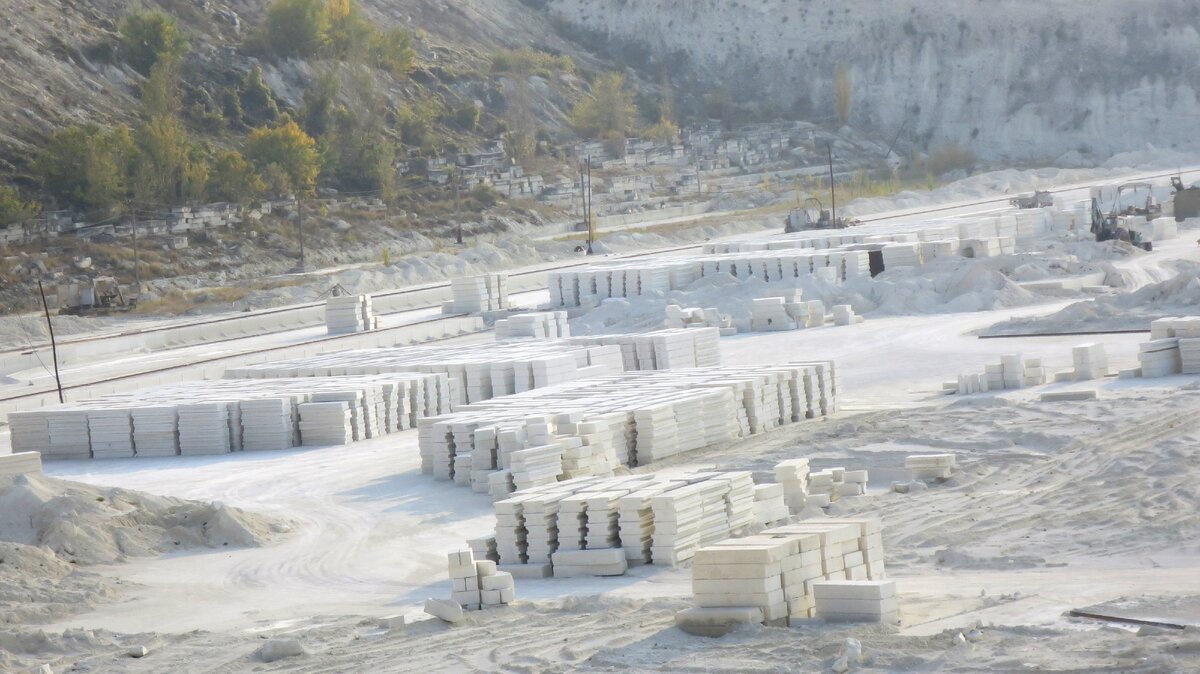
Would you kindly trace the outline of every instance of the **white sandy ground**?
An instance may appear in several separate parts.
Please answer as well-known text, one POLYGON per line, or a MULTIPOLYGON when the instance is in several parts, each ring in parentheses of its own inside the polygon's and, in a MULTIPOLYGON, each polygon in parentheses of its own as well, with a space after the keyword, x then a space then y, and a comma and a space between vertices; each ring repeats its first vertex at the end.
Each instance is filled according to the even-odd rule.
MULTIPOLYGON (((794 671, 814 671, 846 635, 862 635, 886 671, 921 670, 932 662, 969 671, 1008 666, 1027 658, 1054 672, 1077 666, 1058 651, 1083 648, 1095 662, 1126 672, 1141 659, 1102 659, 1093 651, 1153 644, 1152 652, 1168 652, 1180 635, 1145 637, 1062 618, 1064 610, 1126 596, 1200 594, 1200 552, 1196 548, 1196 430, 1191 423, 1200 393, 1175 390, 1196 378, 1104 383, 1101 402, 1041 405, 1026 391, 959 399, 935 395, 939 382, 1016 349, 1068 366, 1070 338, 1005 340, 1003 347, 964 334, 997 318, 987 313, 943 316, 936 321, 899 317, 854 326, 723 339, 725 362, 770 362, 821 354, 843 362, 847 409, 834 420, 803 425, 732 447, 652 467, 663 471, 711 466, 765 470, 782 457, 810 456, 816 465, 867 466, 876 478, 870 496, 846 502, 849 510, 882 513, 890 568, 904 596, 904 637, 868 628, 763 629, 713 642, 684 636, 669 627, 672 612, 687 603, 688 571, 644 568, 622 579, 519 582, 519 598, 534 605, 478 615, 478 626, 452 630, 431 623, 410 627, 407 636, 386 636, 350 617, 404 613, 416 619, 422 598, 447 594, 443 555, 493 528, 487 499, 420 475, 414 432, 345 447, 223 457, 50 463, 53 476, 227 504, 296 521, 298 531, 272 547, 216 553, 190 553, 88 569, 123 586, 124 599, 43 627, 50 633, 73 626, 139 636, 93 635, 99 642, 63 659, 108 671, 247 671, 260 636, 285 632, 298 635, 314 655, 268 668, 280 671, 451 671, 469 666, 496 671, 641 668, 662 671, 754 671, 766 660, 794 671), (885 492, 888 480, 899 478, 904 454, 931 450, 960 452, 965 473, 947 485, 907 496, 885 492), (997 625, 980 644, 956 648, 944 630, 968 628, 977 620, 997 625), (156 643, 154 660, 135 661, 119 657, 121 643, 156 643), (704 652, 704 666, 685 665, 697 650, 704 652), (572 638, 571 626, 586 627, 587 638, 572 638)), ((1106 340, 1116 365, 1135 352, 1136 335, 1106 340)))
MULTIPOLYGON (((390 633, 364 617, 403 614, 421 620, 420 601, 449 594, 444 555, 494 527, 488 499, 421 475, 414 431, 343 447, 217 457, 48 463, 50 476, 232 506, 291 523, 295 530, 267 548, 198 550, 82 568, 65 576, 60 597, 81 597, 78 614, 42 624, 0 627, 0 671, 50 663, 58 671, 129 672, 704 671, 828 671, 847 636, 862 640, 868 671, 1064 671, 1179 672, 1200 670, 1200 641, 1195 632, 1120 628, 1063 617, 1068 609, 1132 597, 1174 619, 1200 626, 1194 598, 1200 596, 1200 448, 1200 381, 1196 377, 1081 383, 964 398, 940 396, 940 383, 1014 352, 1041 357, 1050 368, 1070 367, 1070 347, 1083 341, 1103 342, 1114 367, 1132 367, 1141 335, 980 340, 971 334, 1002 320, 1060 311, 1069 299, 1038 306, 967 313, 875 318, 855 326, 739 336, 721 341, 725 363, 834 358, 841 368, 845 408, 833 419, 790 427, 756 439, 647 467, 665 472, 711 467, 767 472, 780 459, 807 455, 819 467, 841 465, 871 469, 870 494, 834 505, 835 513, 870 512, 883 516, 888 568, 901 590, 903 625, 898 632, 876 627, 819 626, 748 629, 717 641, 688 636, 671 627, 673 612, 688 605, 689 571, 641 568, 622 578, 518 581, 518 606, 473 615, 467 625, 453 628, 431 619, 390 633), (948 483, 906 495, 888 492, 889 481, 902 478, 905 454, 955 450, 964 470, 948 483), (254 655, 263 638, 283 634, 299 638, 309 654, 268 665, 254 655), (1041 404, 1038 391, 1097 387, 1102 397, 1095 402, 1041 404), (954 636, 980 622, 985 626, 975 641, 956 645, 954 636), (153 649, 142 661, 124 656, 134 643, 153 649)), ((1172 257, 1131 257, 1133 285, 1152 282, 1172 257)))

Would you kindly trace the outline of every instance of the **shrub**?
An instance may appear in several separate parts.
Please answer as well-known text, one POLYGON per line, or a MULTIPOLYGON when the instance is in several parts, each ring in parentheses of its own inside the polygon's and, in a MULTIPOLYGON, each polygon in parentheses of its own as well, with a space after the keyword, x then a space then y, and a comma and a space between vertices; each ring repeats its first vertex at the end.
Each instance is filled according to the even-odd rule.
POLYGON ((514 50, 506 50, 498 52, 492 56, 492 70, 496 73, 513 73, 526 76, 536 75, 548 78, 557 74, 574 73, 576 68, 574 61, 568 56, 559 56, 525 47, 514 50))
POLYGON ((0 227, 5 227, 10 225, 27 221, 35 217, 40 210, 40 206, 34 202, 24 201, 16 189, 5 185, 0 185, 0 227))
POLYGON ((108 208, 126 199, 129 193, 129 174, 137 150, 128 129, 124 127, 105 130, 95 125, 68 127, 54 132, 33 163, 33 170, 49 193, 63 205, 89 209, 108 208))
POLYGON ((472 132, 477 128, 480 117, 480 112, 479 108, 473 101, 455 109, 452 115, 454 125, 465 131, 472 132))
POLYGON ((410 33, 399 28, 386 31, 373 31, 369 37, 370 52, 374 65, 395 75, 406 75, 412 72, 416 66, 416 53, 412 46, 412 38, 410 33))
POLYGON ((263 176, 268 185, 282 191, 294 191, 302 195, 308 195, 313 192, 319 169, 319 157, 315 141, 292 120, 288 119, 282 124, 274 128, 260 127, 254 130, 246 142, 243 152, 244 156, 263 176))
POLYGON ((577 103, 570 114, 571 125, 581 132, 595 137, 610 136, 615 132, 625 134, 633 130, 637 116, 637 112, 633 92, 626 87, 625 77, 620 73, 613 72, 599 77, 593 85, 591 95, 577 103))
POLYGON ((261 67, 255 66, 246 76, 242 84, 239 96, 239 104, 242 119, 252 125, 258 125, 267 124, 275 121, 279 115, 279 111, 271 90, 264 81, 261 67))
POLYGON ((303 58, 316 55, 329 41, 330 18, 327 3, 323 0, 274 0, 267 10, 262 38, 265 46, 272 55, 285 58, 303 58))
POLYGON ((174 18, 160 11, 144 11, 134 10, 125 17, 119 27, 121 53, 125 61, 141 73, 148 74, 153 66, 161 60, 172 60, 181 57, 186 52, 187 40, 174 18))
POLYGON ((266 186, 262 178, 239 152, 231 150, 218 153, 208 177, 207 192, 211 199, 233 202, 243 202, 257 196, 265 190, 266 186))

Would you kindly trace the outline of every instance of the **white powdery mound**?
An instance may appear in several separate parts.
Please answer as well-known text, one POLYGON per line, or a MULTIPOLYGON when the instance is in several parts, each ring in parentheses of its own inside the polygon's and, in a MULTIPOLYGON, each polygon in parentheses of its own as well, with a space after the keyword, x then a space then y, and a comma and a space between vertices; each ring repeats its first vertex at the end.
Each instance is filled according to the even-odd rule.
POLYGON ((780 296, 800 288, 804 300, 820 300, 827 306, 850 304, 857 314, 880 316, 969 312, 1027 305, 1040 300, 1040 296, 1023 289, 1000 270, 1013 261, 1002 258, 979 259, 943 258, 921 267, 899 268, 885 272, 874 279, 866 278, 853 279, 841 284, 827 282, 815 276, 776 282, 764 282, 754 278, 740 281, 732 277, 719 276, 702 278, 684 290, 627 299, 608 299, 597 308, 571 321, 572 334, 598 334, 648 329, 661 326, 665 318, 666 305, 713 308, 731 317, 740 330, 749 330, 752 299, 780 296))
POLYGON ((1140 329, 1148 330, 1151 321, 1161 317, 1194 315, 1200 303, 1200 269, 1192 267, 1163 282, 1147 285, 1135 291, 1074 303, 1049 316, 1012 320, 996 324, 987 329, 985 333, 993 335, 1140 329))
POLYGON ((104 488, 36 475, 19 475, 0 478, 0 541, 49 549, 60 559, 77 564, 102 564, 122 561, 129 557, 144 557, 188 548, 255 547, 264 545, 286 528, 263 517, 219 504, 188 501, 114 488, 104 488))

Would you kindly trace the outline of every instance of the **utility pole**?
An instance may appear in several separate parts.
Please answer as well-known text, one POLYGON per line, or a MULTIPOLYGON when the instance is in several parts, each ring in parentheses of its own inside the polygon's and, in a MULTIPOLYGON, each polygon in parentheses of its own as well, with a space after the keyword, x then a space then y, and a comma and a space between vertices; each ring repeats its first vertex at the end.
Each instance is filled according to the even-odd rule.
POLYGON ((136 210, 131 204, 129 210, 131 217, 131 223, 134 252, 134 290, 133 295, 136 297, 140 296, 141 283, 140 278, 140 254, 138 236, 138 226, 136 210))
POLYGON ((588 228, 587 252, 588 256, 593 254, 593 243, 595 239, 595 223, 592 211, 592 189, 591 166, 591 158, 589 154, 586 161, 587 184, 586 201, 587 199, 586 213, 588 228))
POLYGON ((64 398, 59 369, 57 354, 56 342, 49 311, 48 304, 42 283, 40 277, 37 282, 45 315, 49 335, 51 343, 54 369, 58 397, 60 404, 65 403, 64 398))
POLYGON ((829 168, 831 199, 831 222, 836 223, 837 221, 836 210, 836 191, 834 177, 832 153, 832 144, 830 141, 827 145, 829 168))
POLYGON ((464 235, 462 222, 460 216, 460 188, 461 172, 457 170, 451 175, 454 189, 454 216, 457 227, 456 234, 456 240, 458 245, 464 245, 464 235))
POLYGON ((297 230, 299 242, 299 258, 297 267, 294 271, 300 273, 305 272, 304 229, 303 231, 304 211, 304 203, 303 198, 298 196, 297 199, 297 230))

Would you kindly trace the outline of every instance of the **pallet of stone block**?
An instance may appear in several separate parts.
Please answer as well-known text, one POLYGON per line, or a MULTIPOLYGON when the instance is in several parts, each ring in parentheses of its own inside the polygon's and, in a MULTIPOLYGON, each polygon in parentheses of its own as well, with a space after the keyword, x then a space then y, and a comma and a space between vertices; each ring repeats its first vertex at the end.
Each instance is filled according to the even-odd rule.
POLYGON ((948 453, 940 454, 912 455, 905 457, 905 467, 909 472, 911 480, 948 479, 956 468, 956 455, 948 453))
POLYGON ((742 625, 759 624, 764 622, 763 610, 757 606, 737 606, 735 607, 717 607, 707 608, 695 607, 678 611, 675 616, 675 623, 678 628, 687 633, 697 636, 720 637, 730 633, 742 625))
POLYGON ((436 382, 444 376, 432 374, 258 380, 221 380, 181 383, 82 401, 68 407, 48 408, 26 418, 14 412, 14 446, 18 449, 42 448, 47 457, 65 458, 151 456, 173 456, 183 454, 220 454, 247 449, 280 449, 298 446, 301 439, 294 406, 310 401, 351 400, 360 403, 351 407, 356 440, 404 428, 409 407, 400 393, 412 383, 436 382), (71 452, 62 446, 69 437, 71 452))
POLYGON ((497 341, 516 339, 559 339, 571 336, 567 313, 563 310, 553 312, 535 312, 509 315, 508 318, 496 320, 494 327, 497 341))
POLYGON ((37 452, 21 452, 9 454, 0 454, 0 477, 28 474, 40 474, 42 470, 41 454, 37 452))
POLYGON ((1096 390, 1085 390, 1081 391, 1057 391, 1042 393, 1039 398, 1041 402, 1060 402, 1081 401, 1096 400, 1098 397, 1096 390))
MULTIPOLYGON (((457 454, 472 453, 472 472, 504 469, 504 455, 533 443, 529 440, 494 453, 490 442, 483 455, 475 456, 471 434, 456 435, 453 443, 446 442, 448 428, 469 422, 472 433, 488 428, 521 429, 529 416, 545 417, 559 407, 580 410, 572 421, 589 421, 624 413, 626 421, 615 420, 608 425, 612 433, 588 433, 589 442, 620 442, 619 451, 606 448, 592 455, 607 457, 603 466, 615 455, 618 461, 635 458, 638 464, 721 442, 820 414, 830 407, 834 394, 830 387, 830 366, 822 364, 741 369, 685 370, 662 373, 630 373, 507 397, 500 403, 488 400, 462 407, 455 415, 425 420, 420 442, 426 472, 441 466, 440 478, 449 479, 457 454), (742 429, 732 424, 743 417, 746 421, 742 429), (625 451, 629 441, 637 444, 625 451), (624 425, 624 432, 611 424, 624 425), (637 432, 627 425, 631 419, 637 432), (490 466, 479 461, 496 461, 490 466)), ((481 475, 473 475, 469 483, 482 484, 481 475)))
POLYGON ((1156 378, 1174 375, 1182 373, 1182 358, 1179 346, 1180 339, 1172 337, 1154 340, 1140 344, 1138 358, 1143 377, 1150 378, 1156 378))
POLYGON ((551 554, 551 561, 555 578, 564 578, 594 576, 617 576, 626 574, 628 566, 624 550, 618 547, 581 550, 561 550, 551 554))
MULTIPOLYGON (((440 372, 457 382, 462 395, 455 403, 476 402, 494 397, 562 383, 585 377, 619 373, 624 369, 617 345, 584 345, 565 340, 548 341, 516 341, 499 343, 483 348, 476 344, 447 346, 416 346, 336 352, 312 357, 230 369, 225 376, 233 378, 261 378, 268 377, 370 375, 409 372, 440 372)), ((446 405, 438 413, 449 412, 446 405)))
POLYGON ((840 580, 814 581, 812 586, 816 602, 816 617, 829 622, 876 622, 886 624, 894 624, 899 622, 899 611, 898 600, 894 581, 840 580))
POLYGON ((332 335, 354 333, 372 329, 374 325, 374 317, 373 308, 370 296, 365 295, 332 296, 326 300, 325 309, 325 320, 328 334, 332 335))
POLYGON ((1076 381, 1083 381, 1110 376, 1107 357, 1103 344, 1097 343, 1087 343, 1073 347, 1072 354, 1076 381))

